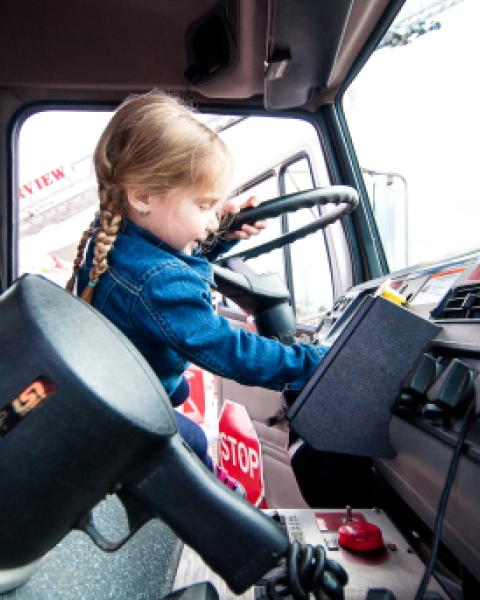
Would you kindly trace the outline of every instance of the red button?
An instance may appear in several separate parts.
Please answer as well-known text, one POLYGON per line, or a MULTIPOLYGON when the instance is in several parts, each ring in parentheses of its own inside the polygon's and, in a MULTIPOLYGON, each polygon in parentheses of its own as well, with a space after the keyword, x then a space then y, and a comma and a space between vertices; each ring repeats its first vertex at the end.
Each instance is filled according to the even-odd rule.
POLYGON ((366 521, 348 521, 339 527, 338 531, 339 535, 338 540, 339 545, 349 550, 360 552, 364 552, 376 550, 382 547, 384 543, 381 531, 377 526, 366 521))

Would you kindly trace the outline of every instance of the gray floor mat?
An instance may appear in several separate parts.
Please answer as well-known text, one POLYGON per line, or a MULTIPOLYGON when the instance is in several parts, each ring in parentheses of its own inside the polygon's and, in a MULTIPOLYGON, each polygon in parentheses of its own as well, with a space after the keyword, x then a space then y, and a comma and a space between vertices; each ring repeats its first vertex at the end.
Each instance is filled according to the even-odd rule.
MULTIPOLYGON (((46 556, 39 569, 25 585, 11 592, 0 594, 0 600, 7 600, 157 600, 171 590, 182 546, 180 541, 167 526, 156 520, 148 523, 142 528, 119 550, 113 553, 106 553, 97 548, 83 532, 72 532, 46 556)), ((119 539, 126 530, 126 520, 123 508, 115 496, 108 498, 97 507, 94 512, 96 522, 104 535, 108 535, 112 539, 119 539)))

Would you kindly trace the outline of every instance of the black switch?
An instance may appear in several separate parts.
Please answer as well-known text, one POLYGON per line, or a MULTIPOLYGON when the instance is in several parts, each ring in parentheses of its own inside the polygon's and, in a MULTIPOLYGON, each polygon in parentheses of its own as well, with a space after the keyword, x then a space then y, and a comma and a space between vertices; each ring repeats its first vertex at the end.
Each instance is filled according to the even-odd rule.
POLYGON ((442 367, 436 359, 429 354, 422 354, 415 370, 411 376, 402 387, 402 391, 413 396, 418 399, 421 398, 425 398, 428 389, 432 386, 442 367))
POLYGON ((422 406, 421 413, 423 416, 431 420, 438 420, 439 417, 444 417, 444 409, 439 405, 435 403, 427 402, 422 406))
POLYGON ((385 588, 372 588, 368 590, 366 600, 395 600, 395 595, 389 590, 385 588))
POLYGON ((459 408, 474 395, 474 389, 475 371, 458 359, 453 359, 436 382, 428 392, 427 395, 428 400, 446 408, 453 410, 459 408))

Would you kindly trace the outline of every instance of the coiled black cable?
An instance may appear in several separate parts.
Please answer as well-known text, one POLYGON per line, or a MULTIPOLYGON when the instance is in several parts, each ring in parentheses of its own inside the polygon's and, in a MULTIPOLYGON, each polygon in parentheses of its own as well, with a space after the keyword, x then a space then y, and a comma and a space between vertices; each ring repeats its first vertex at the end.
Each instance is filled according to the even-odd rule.
POLYGON ((286 571, 268 580, 266 584, 266 592, 269 600, 282 600, 284 596, 290 595, 296 600, 308 600, 309 593, 313 593, 318 600, 326 597, 332 600, 344 600, 344 587, 348 581, 348 575, 339 563, 326 557, 325 549, 320 545, 314 546, 301 544, 294 542, 290 544, 287 560, 286 571))

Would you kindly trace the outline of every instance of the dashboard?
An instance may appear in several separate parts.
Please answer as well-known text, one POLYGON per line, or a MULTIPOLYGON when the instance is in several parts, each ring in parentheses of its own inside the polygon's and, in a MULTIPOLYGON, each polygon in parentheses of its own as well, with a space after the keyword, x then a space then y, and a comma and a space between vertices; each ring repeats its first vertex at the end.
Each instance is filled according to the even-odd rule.
MULTIPOLYGON (((337 300, 318 330, 319 343, 325 343, 357 309, 362 297, 373 294, 386 285, 402 296, 409 313, 441 328, 424 350, 414 368, 404 380, 393 405, 393 415, 389 423, 389 440, 393 449, 393 456, 375 458, 375 466, 383 477, 429 528, 433 530, 440 498, 452 457, 468 407, 472 402, 476 403, 467 432, 444 520, 442 540, 449 550, 474 574, 480 573, 480 516, 478 512, 478 503, 480 499, 480 359, 480 258, 477 253, 433 265, 422 266, 391 275, 389 280, 379 279, 353 288, 337 300)), ((391 350, 391 357, 397 356, 397 346, 391 350)))

